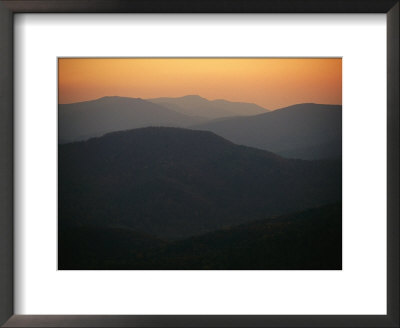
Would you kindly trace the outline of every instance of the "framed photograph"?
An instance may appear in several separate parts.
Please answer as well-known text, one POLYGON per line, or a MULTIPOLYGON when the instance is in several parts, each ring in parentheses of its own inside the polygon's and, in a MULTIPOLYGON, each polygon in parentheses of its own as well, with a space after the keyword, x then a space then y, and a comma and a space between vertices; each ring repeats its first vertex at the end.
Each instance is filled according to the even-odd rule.
POLYGON ((0 201, 0 324, 6 327, 99 326, 132 327, 257 327, 399 327, 399 213, 398 209, 399 167, 399 1, 327 1, 195 2, 190 4, 179 1, 0 1, 1 122, 0 201))

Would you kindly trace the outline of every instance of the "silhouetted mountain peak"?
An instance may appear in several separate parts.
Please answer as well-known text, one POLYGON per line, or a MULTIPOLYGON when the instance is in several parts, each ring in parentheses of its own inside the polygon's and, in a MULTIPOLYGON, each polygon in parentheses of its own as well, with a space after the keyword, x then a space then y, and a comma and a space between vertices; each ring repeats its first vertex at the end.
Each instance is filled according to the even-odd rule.
POLYGON ((305 110, 309 109, 314 110, 323 110, 330 109, 337 110, 342 109, 342 106, 340 105, 327 104, 309 103, 299 103, 301 104, 296 104, 282 108, 276 110, 274 111, 291 110, 305 110))
POLYGON ((120 96, 104 96, 102 97, 101 97, 97 99, 94 100, 103 100, 114 99, 123 98, 120 96))
POLYGON ((192 127, 201 130, 205 130, 212 131, 221 136, 235 143, 268 150, 283 156, 306 159, 340 158, 341 155, 342 105, 330 105, 310 103, 303 103, 294 105, 269 112, 251 116, 227 118, 223 120, 216 120, 203 123, 192 127))
POLYGON ((108 142, 118 145, 123 145, 123 149, 145 145, 147 149, 157 150, 164 153, 176 152, 180 157, 181 152, 185 152, 187 156, 192 153, 198 155, 203 153, 205 154, 211 150, 216 151, 238 146, 210 131, 192 130, 182 128, 162 127, 146 127, 135 129, 109 133, 99 138, 95 138, 85 141, 89 144, 94 144, 108 142))
MULTIPOLYGON (((281 108, 265 113, 258 114, 252 116, 256 118, 266 117, 269 115, 290 114, 302 115, 309 113, 319 113, 317 112, 323 113, 323 111, 329 110, 338 111, 342 109, 341 105, 322 104, 312 103, 299 103, 301 104, 296 104, 281 108)), ((251 119, 251 116, 248 117, 251 119)))
POLYGON ((128 97, 118 96, 104 96, 93 101, 104 102, 108 102, 119 103, 123 103, 121 102, 127 103, 132 102, 130 103, 140 102, 144 102, 146 101, 141 98, 128 97))
POLYGON ((202 120, 198 118, 183 114, 155 103, 139 98, 135 98, 115 96, 107 96, 94 100, 69 104, 59 105, 59 139, 61 143, 83 140, 102 135, 109 132, 127 130, 149 126, 168 126, 183 127, 191 125, 202 120))
POLYGON ((253 103, 239 102, 235 102, 221 99, 215 100, 209 100, 198 95, 185 95, 187 96, 173 98, 171 97, 165 97, 148 99, 148 101, 165 106, 170 109, 193 116, 197 116, 210 119, 220 118, 224 117, 241 116, 253 115, 268 112, 268 110, 253 103))
POLYGON ((179 98, 190 99, 196 100, 194 99, 201 100, 207 100, 205 101, 209 100, 205 98, 200 96, 201 95, 186 95, 182 97, 179 98))

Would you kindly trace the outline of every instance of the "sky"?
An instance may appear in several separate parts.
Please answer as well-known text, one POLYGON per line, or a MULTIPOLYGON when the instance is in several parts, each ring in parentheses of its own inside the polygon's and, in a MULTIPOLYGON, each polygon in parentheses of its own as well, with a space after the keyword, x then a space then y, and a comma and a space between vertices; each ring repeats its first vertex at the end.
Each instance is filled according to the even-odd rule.
POLYGON ((231 101, 250 102, 271 110, 299 103, 342 104, 342 58, 153 58, 61 58, 58 60, 59 100, 60 104, 84 101, 95 99, 105 96, 118 96, 139 98, 174 97, 179 97, 187 95, 199 95, 210 100, 223 99, 231 101))

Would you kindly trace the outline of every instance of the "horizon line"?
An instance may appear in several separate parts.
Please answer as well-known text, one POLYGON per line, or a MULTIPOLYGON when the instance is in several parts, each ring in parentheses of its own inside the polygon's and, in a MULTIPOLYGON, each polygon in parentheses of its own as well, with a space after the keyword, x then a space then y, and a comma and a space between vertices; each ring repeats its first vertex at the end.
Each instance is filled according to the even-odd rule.
POLYGON ((176 99, 187 97, 198 97, 206 100, 211 102, 220 100, 229 102, 234 103, 240 103, 253 104, 258 106, 262 108, 267 111, 273 111, 293 106, 297 105, 306 104, 323 105, 342 106, 342 103, 338 104, 319 103, 313 102, 307 102, 293 103, 287 106, 270 109, 260 105, 254 102, 242 101, 234 101, 222 98, 211 99, 201 96, 197 94, 189 94, 181 96, 175 97, 165 96, 149 98, 134 97, 115 95, 107 95, 92 99, 72 102, 66 103, 62 103, 58 102, 58 105, 69 105, 74 104, 94 101, 99 100, 105 98, 119 98, 138 99, 151 102, 151 99, 165 98, 176 99))

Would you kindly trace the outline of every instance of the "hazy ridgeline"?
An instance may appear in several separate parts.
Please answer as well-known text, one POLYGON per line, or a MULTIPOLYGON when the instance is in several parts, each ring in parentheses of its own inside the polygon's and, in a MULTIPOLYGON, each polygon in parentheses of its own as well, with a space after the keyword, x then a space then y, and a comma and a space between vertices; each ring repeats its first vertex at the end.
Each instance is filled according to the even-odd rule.
POLYGON ((272 111, 263 108, 254 104, 231 102, 223 100, 210 101, 198 96, 186 96, 179 98, 159 98, 146 100, 135 98, 113 97, 106 97, 91 101, 71 104, 59 105, 59 143, 65 143, 84 140, 111 132, 153 126, 180 127, 211 131, 235 143, 271 151, 288 158, 311 159, 332 159, 341 157, 342 131, 342 116, 341 105, 300 104, 272 111))
POLYGON ((201 117, 205 119, 215 119, 225 117, 239 116, 254 115, 268 112, 270 111, 253 103, 233 102, 221 99, 211 101, 196 95, 191 95, 178 98, 170 98, 166 97, 149 99, 147 100, 186 115, 197 117, 201 117))
POLYGON ((309 104, 301 104, 271 112, 254 104, 228 102, 223 100, 209 101, 196 95, 177 98, 140 99, 116 97, 107 97, 92 101, 59 106, 59 269, 341 269, 341 198, 342 194, 341 169, 341 106, 309 104))

